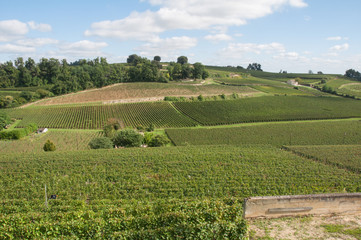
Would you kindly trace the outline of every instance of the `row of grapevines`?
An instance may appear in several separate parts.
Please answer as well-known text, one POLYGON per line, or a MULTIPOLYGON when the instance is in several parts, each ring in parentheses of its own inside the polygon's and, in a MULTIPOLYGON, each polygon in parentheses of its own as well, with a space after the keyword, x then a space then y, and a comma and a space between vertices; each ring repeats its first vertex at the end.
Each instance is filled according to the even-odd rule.
POLYGON ((361 173, 361 145, 329 145, 325 146, 296 146, 288 147, 286 148, 297 154, 329 164, 334 165, 341 168, 344 168, 357 173, 361 173))
POLYGON ((204 125, 209 125, 230 124, 248 122, 277 121, 296 120, 329 119, 336 118, 361 117, 361 102, 356 100, 348 99, 337 97, 316 97, 294 96, 268 96, 266 97, 248 98, 230 101, 198 102, 177 102, 173 103, 177 109, 186 115, 204 125))
POLYGON ((3 201, 0 207, 0 239, 7 239, 111 239, 246 239, 248 228, 246 221, 242 217, 242 203, 234 198, 227 200, 199 200, 185 201, 175 200, 165 201, 159 200, 151 202, 147 201, 72 201, 50 200, 46 210, 43 202, 9 201, 3 201))
POLYGON ((175 145, 204 145, 227 144, 239 145, 240 144, 269 144, 277 146, 288 145, 319 145, 352 144, 361 144, 361 121, 357 120, 339 120, 335 121, 324 121, 302 122, 291 122, 285 123, 281 122, 275 123, 264 123, 234 127, 201 128, 193 129, 166 129, 166 133, 175 145))
POLYGON ((80 129, 101 129, 107 122, 111 118, 119 119, 119 121, 124 123, 125 127, 149 126, 151 122, 157 127, 183 127, 194 126, 197 124, 192 120, 176 111, 168 102, 155 102, 153 103, 144 103, 122 104, 109 105, 87 106, 74 106, 66 107, 62 106, 56 107, 37 107, 20 109, 16 109, 9 112, 12 117, 22 119, 18 127, 22 127, 32 122, 37 123, 39 127, 59 128, 80 129))
POLYGON ((291 153, 276 148, 264 146, 252 147, 222 146, 176 147, 140 149, 120 149, 31 154, 3 154, 0 164, 0 200, 13 199, 23 199, 30 200, 43 199, 44 193, 44 187, 46 183, 49 194, 57 194, 61 200, 86 199, 96 200, 105 199, 140 199, 199 198, 247 197, 258 195, 278 195, 324 193, 345 191, 352 192, 361 191, 361 181, 360 174, 353 173, 338 168, 302 158, 291 153))

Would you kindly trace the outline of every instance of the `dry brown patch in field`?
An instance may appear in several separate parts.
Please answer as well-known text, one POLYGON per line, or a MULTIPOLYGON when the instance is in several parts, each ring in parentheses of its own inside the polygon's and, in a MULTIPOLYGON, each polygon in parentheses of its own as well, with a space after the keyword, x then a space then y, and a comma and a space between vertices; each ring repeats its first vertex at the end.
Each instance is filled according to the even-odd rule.
POLYGON ((333 225, 344 226, 345 229, 361 229, 361 216, 309 216, 307 217, 291 218, 269 219, 257 219, 249 221, 250 227, 250 239, 272 239, 279 240, 277 239, 299 240, 303 239, 334 240, 339 239, 346 240, 361 239, 361 235, 356 237, 348 234, 338 233, 330 233, 325 229, 324 225, 333 225))
POLYGON ((76 93, 73 93, 44 100, 35 103, 35 105, 45 105, 68 104, 80 103, 99 102, 111 103, 126 102, 153 101, 161 100, 166 96, 183 96, 188 97, 201 95, 205 96, 237 93, 240 95, 250 95, 258 92, 258 91, 248 87, 242 86, 227 86, 212 84, 189 84, 165 83, 121 83, 97 89, 88 90, 76 93))

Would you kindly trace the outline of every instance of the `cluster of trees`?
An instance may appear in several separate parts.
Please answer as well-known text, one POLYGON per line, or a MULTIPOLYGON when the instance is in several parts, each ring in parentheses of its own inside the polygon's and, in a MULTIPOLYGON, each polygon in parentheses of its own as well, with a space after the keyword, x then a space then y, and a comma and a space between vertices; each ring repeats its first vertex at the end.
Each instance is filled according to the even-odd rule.
POLYGON ((0 107, 10 107, 14 102, 20 104, 33 99, 37 99, 54 95, 59 95, 95 87, 99 88, 111 84, 123 82, 167 82, 170 80, 176 80, 190 78, 199 79, 208 77, 208 73, 202 63, 188 64, 188 57, 182 56, 177 59, 177 63, 173 62, 169 63, 168 70, 162 70, 161 58, 156 55, 152 61, 134 54, 128 57, 127 64, 108 64, 106 58, 96 58, 93 60, 82 59, 69 64, 65 59, 60 61, 54 58, 43 58, 37 63, 31 58, 25 60, 21 57, 17 58, 14 62, 9 61, 0 65, 0 88, 37 87, 39 88, 36 93, 26 92, 19 98, 15 99, 10 96, 0 98, 0 107))
POLYGON ((249 64, 247 68, 247 70, 262 71, 263 71, 261 67, 261 64, 257 63, 251 63, 253 64, 249 64))
POLYGON ((209 75, 208 71, 206 71, 204 65, 198 62, 191 65, 188 62, 188 58, 184 56, 180 56, 182 57, 178 57, 177 62, 170 62, 170 63, 167 68, 169 80, 173 80, 188 79, 190 78, 195 79, 206 79, 209 75))
POLYGON ((154 129, 154 125, 152 123, 146 130, 145 128, 146 132, 141 132, 145 129, 142 127, 138 127, 138 131, 131 129, 126 129, 120 130, 120 124, 116 121, 110 121, 103 129, 104 136, 92 139, 89 143, 90 149, 110 149, 116 147, 139 147, 145 145, 151 147, 159 147, 167 145, 170 141, 166 136, 153 133, 154 129))
POLYGON ((350 69, 346 71, 345 76, 351 78, 352 78, 358 81, 361 81, 361 73, 353 69, 350 69))

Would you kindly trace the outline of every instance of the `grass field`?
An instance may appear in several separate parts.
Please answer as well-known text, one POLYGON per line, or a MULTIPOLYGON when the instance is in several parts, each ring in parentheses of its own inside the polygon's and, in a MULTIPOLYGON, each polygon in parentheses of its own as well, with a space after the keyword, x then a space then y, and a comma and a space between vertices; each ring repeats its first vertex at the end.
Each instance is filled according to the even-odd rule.
POLYGON ((361 105, 359 101, 350 99, 346 99, 338 97, 313 97, 291 96, 265 96, 267 97, 248 98, 231 101, 201 102, 175 102, 174 104, 177 109, 186 115, 204 125, 209 125, 232 124, 246 122, 273 121, 302 120, 315 119, 325 119, 338 118, 357 117, 361 116, 361 105))
POLYGON ((102 132, 98 131, 70 130, 57 130, 53 129, 43 134, 33 134, 26 138, 19 140, 4 141, 0 141, 0 150, 3 154, 8 153, 36 153, 43 152, 44 143, 48 140, 52 141, 55 145, 57 151, 89 150, 90 149, 88 145, 91 139, 101 136, 102 132))
POLYGON ((323 121, 276 123, 271 123, 255 124, 236 127, 199 128, 187 129, 167 129, 166 132, 175 145, 203 145, 226 144, 238 145, 251 144, 269 144, 280 147, 283 145, 316 145, 357 144, 361 144, 361 120, 341 121, 323 121))
POLYGON ((49 105, 68 104, 92 102, 105 102, 117 100, 132 101, 135 99, 140 98, 144 101, 156 101, 153 99, 162 99, 166 96, 194 96, 203 95, 207 96, 211 95, 230 94, 235 93, 249 95, 259 92, 251 88, 244 86, 228 86, 216 84, 188 84, 172 82, 174 83, 149 83, 143 82, 141 83, 123 83, 105 87, 100 89, 89 90, 87 91, 65 95, 37 102, 36 105, 49 105))

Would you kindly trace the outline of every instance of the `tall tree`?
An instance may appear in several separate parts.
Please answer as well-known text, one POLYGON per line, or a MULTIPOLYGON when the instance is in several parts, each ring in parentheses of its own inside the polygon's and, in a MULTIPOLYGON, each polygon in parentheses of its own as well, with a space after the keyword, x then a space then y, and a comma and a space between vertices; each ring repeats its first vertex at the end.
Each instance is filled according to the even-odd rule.
POLYGON ((185 56, 181 56, 177 58, 177 63, 181 64, 184 65, 182 64, 187 64, 188 62, 188 58, 185 56))

